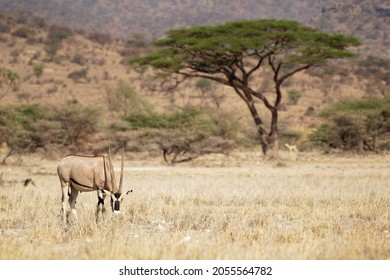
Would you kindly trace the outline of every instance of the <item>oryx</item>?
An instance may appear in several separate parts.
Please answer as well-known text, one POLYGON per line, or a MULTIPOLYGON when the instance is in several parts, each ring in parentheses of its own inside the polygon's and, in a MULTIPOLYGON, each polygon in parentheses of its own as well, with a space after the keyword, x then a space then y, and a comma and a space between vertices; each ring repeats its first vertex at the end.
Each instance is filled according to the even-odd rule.
POLYGON ((98 196, 98 201, 96 211, 96 223, 98 220, 99 212, 105 213, 104 201, 107 194, 111 199, 111 207, 114 214, 120 214, 120 203, 124 196, 132 192, 132 190, 122 193, 123 173, 124 164, 123 161, 124 151, 122 150, 121 170, 119 188, 118 188, 113 167, 111 160, 110 151, 108 156, 103 155, 95 156, 73 155, 68 155, 60 161, 57 168, 57 172, 60 180, 62 191, 62 211, 64 222, 66 222, 66 203, 65 199, 67 193, 69 197, 68 201, 71 209, 71 213, 76 217, 76 210, 75 206, 77 197, 79 192, 85 192, 96 191, 98 196))

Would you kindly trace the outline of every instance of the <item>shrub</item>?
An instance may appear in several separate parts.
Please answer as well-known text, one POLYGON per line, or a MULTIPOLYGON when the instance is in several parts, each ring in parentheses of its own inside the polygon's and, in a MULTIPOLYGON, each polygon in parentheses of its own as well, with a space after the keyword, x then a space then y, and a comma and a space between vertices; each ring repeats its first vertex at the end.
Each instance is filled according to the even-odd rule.
MULTIPOLYGON (((141 96, 137 92, 134 87, 122 81, 120 81, 114 89, 107 87, 105 88, 107 99, 108 108, 113 116, 115 113, 119 113, 123 116, 127 116, 129 114, 141 114, 148 113, 152 111, 152 106, 141 96)), ((107 77, 109 74, 107 71, 107 77)))
POLYGON ((319 115, 323 117, 328 117, 338 112, 343 112, 355 115, 359 115, 366 114, 372 111, 376 111, 383 110, 390 107, 390 98, 366 98, 366 99, 347 101, 335 103, 331 105, 319 115))
POLYGON ((330 106, 319 115, 325 119, 326 123, 318 128, 310 137, 311 142, 324 143, 333 148, 339 148, 345 150, 362 150, 377 151, 382 147, 387 147, 390 142, 390 98, 383 98, 381 99, 366 99, 354 101, 349 101, 337 103, 330 106))
POLYGON ((71 28, 67 26, 52 25, 49 29, 47 40, 48 40, 49 44, 62 42, 61 41, 70 37, 73 35, 73 32, 71 28))
POLYGON ((203 129, 207 127, 212 130, 213 129, 213 125, 210 119, 204 118, 203 111, 192 108, 188 108, 172 113, 168 113, 158 114, 153 112, 143 113, 135 113, 125 117, 125 120, 129 122, 133 129, 145 129, 149 128, 162 129, 176 129, 203 128, 203 129))
POLYGON ((38 28, 42 29, 46 29, 47 28, 47 24, 46 20, 42 17, 38 16, 35 16, 33 19, 33 25, 38 28))
POLYGON ((304 114, 306 116, 313 116, 315 113, 315 108, 313 106, 309 106, 309 108, 308 106, 304 114))
POLYGON ((142 48, 147 46, 147 43, 144 34, 140 33, 133 33, 132 38, 132 39, 127 42, 135 47, 142 48))
POLYGON ((34 128, 34 124, 40 120, 45 118, 46 115, 44 110, 36 105, 23 105, 18 107, 10 106, 4 106, 0 107, 0 126, 1 134, 0 142, 6 142, 11 150, 31 150, 33 146, 37 146, 37 139, 33 136, 34 128))
POLYGON ((0 33, 9 33, 11 30, 11 26, 6 22, 2 20, 0 20, 0 33))
POLYGON ((23 105, 19 106, 0 106, 0 142, 5 142, 9 146, 11 150, 17 151, 34 152, 38 147, 47 150, 52 147, 56 148, 63 147, 67 147, 75 150, 79 149, 81 145, 87 142, 96 131, 95 125, 97 122, 98 114, 96 110, 88 108, 74 107, 63 110, 57 111, 35 105, 23 105))
MULTIPOLYGON (((18 73, 7 69, 2 67, 0 67, 0 85, 4 83, 5 83, 13 87, 20 78, 18 73)), ((0 98, 3 97, 2 93, 1 95, 0 93, 0 98)))
POLYGON ((288 99, 290 104, 296 105, 301 97, 301 93, 297 92, 299 91, 294 90, 290 90, 289 92, 288 90, 288 99))
POLYGON ((369 56, 364 59, 358 61, 357 68, 355 71, 357 74, 362 76, 366 78, 370 78, 378 79, 378 78, 386 83, 387 85, 390 84, 390 75, 388 74, 390 70, 390 59, 381 57, 373 56, 369 56))
POLYGON ((212 90, 212 85, 210 80, 208 79, 203 79, 205 78, 197 80, 196 85, 195 83, 196 88, 203 92, 207 92, 212 90))
POLYGON ((61 47, 61 43, 63 40, 68 38, 73 35, 73 33, 72 29, 66 26, 62 26, 54 25, 49 28, 49 29, 46 42, 45 51, 48 53, 50 60, 54 60, 53 59, 57 52, 61 47))
POLYGON ((70 73, 69 72, 68 78, 72 79, 75 82, 80 82, 80 80, 85 79, 87 82, 88 78, 87 76, 88 74, 88 68, 82 68, 82 69, 74 71, 70 73))
POLYGON ((17 28, 13 33, 12 31, 12 35, 18 37, 23 38, 27 38, 31 35, 34 34, 34 31, 31 29, 25 26, 24 26, 17 28))
POLYGON ((87 62, 87 59, 81 54, 75 54, 71 60, 71 62, 76 64, 83 65, 87 62))
POLYGON ((58 51, 61 47, 61 43, 59 42, 50 42, 52 43, 47 43, 44 48, 46 52, 49 56, 50 60, 53 60, 54 57, 58 51))
POLYGON ((112 39, 110 34, 106 33, 96 32, 92 32, 94 33, 90 33, 88 36, 89 39, 98 43, 102 45, 108 44, 111 43, 112 39))
POLYGON ((207 137, 205 135, 196 133, 186 135, 177 131, 164 131, 164 134, 160 134, 158 137, 157 143, 162 151, 165 162, 171 165, 191 161, 203 155, 215 153, 221 153, 225 154, 230 152, 235 146, 234 141, 215 136, 207 137))
POLYGON ((37 63, 33 65, 33 70, 34 74, 37 78, 38 79, 42 76, 44 68, 44 64, 42 63, 37 63))
POLYGON ((98 111, 92 108, 87 108, 79 106, 73 106, 66 110, 60 110, 56 112, 53 119, 57 121, 61 124, 61 128, 64 132, 64 136, 63 143, 66 146, 71 146, 75 147, 88 141, 90 138, 97 130, 95 125, 99 116, 98 111))
POLYGON ((175 112, 158 114, 154 112, 140 113, 134 113, 124 118, 131 126, 132 130, 144 131, 154 143, 158 144, 163 154, 164 159, 167 163, 172 164, 189 161, 194 159, 202 155, 212 153, 229 153, 235 146, 239 142, 243 143, 243 134, 234 120, 232 120, 229 114, 221 111, 211 111, 192 108, 185 108, 175 112))

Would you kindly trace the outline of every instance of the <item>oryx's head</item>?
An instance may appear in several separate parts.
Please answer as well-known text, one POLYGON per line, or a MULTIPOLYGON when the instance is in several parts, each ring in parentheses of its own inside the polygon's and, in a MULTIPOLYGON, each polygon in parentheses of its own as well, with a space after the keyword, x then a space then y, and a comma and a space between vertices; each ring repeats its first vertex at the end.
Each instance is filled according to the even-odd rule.
POLYGON ((111 174, 110 175, 111 181, 112 191, 106 190, 102 190, 104 193, 110 197, 110 202, 112 210, 114 214, 120 214, 120 205, 124 197, 125 196, 132 192, 134 190, 130 190, 124 193, 122 193, 123 174, 124 166, 124 148, 122 148, 121 169, 119 187, 119 189, 116 184, 115 176, 111 160, 111 156, 110 149, 109 150, 109 161, 111 174))
POLYGON ((130 190, 125 193, 117 192, 118 193, 113 193, 109 191, 105 190, 103 190, 104 193, 110 197, 110 203, 112 210, 114 214, 120 214, 120 205, 123 199, 123 197, 127 195, 133 191, 134 190, 130 190))

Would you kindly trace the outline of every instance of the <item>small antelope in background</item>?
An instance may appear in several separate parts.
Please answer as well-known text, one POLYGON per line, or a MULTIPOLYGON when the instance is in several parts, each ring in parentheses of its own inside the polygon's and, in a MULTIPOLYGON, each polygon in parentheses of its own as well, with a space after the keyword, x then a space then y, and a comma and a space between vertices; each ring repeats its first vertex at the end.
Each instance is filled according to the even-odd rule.
POLYGON ((71 209, 71 214, 77 217, 75 205, 79 192, 85 192, 96 191, 98 196, 98 201, 96 211, 96 222, 98 222, 99 212, 103 213, 105 212, 104 201, 107 194, 111 199, 111 208, 114 214, 120 214, 120 204, 124 196, 128 195, 132 190, 122 193, 123 174, 124 164, 124 150, 122 149, 121 169, 119 186, 118 188, 111 159, 110 150, 108 157, 104 155, 96 156, 70 155, 67 156, 59 162, 57 169, 62 191, 62 211, 64 222, 66 222, 66 202, 65 200, 67 192, 69 197, 68 201, 71 209))
POLYGON ((290 145, 286 143, 285 146, 289 151, 290 159, 293 160, 297 160, 299 152, 299 151, 296 145, 290 145))
POLYGON ((299 152, 296 146, 297 145, 290 145, 286 143, 285 146, 289 151, 291 153, 297 153, 299 152))

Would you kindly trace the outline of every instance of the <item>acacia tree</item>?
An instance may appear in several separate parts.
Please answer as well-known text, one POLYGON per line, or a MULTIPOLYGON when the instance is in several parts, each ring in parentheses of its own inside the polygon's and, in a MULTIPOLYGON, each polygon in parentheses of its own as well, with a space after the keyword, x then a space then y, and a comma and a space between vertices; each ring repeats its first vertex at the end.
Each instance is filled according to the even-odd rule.
POLYGON ((9 88, 14 87, 16 86, 16 82, 19 80, 19 76, 18 73, 12 71, 7 69, 0 66, 0 89, 4 86, 7 88, 6 90, 2 92, 0 91, 0 99, 1 99, 6 96, 7 93, 9 88))
POLYGON ((282 99, 282 85, 289 78, 295 74, 314 66, 323 64, 330 59, 341 59, 353 56, 354 54, 346 48, 359 45, 358 39, 337 34, 328 34, 311 27, 304 26, 295 21, 287 20, 256 20, 252 21, 236 21, 217 26, 202 26, 183 29, 175 29, 167 32, 167 37, 153 42, 157 49, 152 53, 148 55, 131 59, 131 63, 137 66, 149 65, 168 74, 176 75, 176 85, 188 78, 200 78, 209 79, 232 88, 239 97, 245 102, 254 121, 261 141, 263 153, 265 154, 269 148, 278 146, 278 109, 282 99), (264 89, 257 89, 258 85, 254 77, 263 73, 263 68, 271 72, 274 88, 272 96, 266 95, 264 89), (260 108, 270 111, 270 121, 268 127, 260 115, 260 108), (256 104, 255 100, 260 100, 260 107, 256 104))

